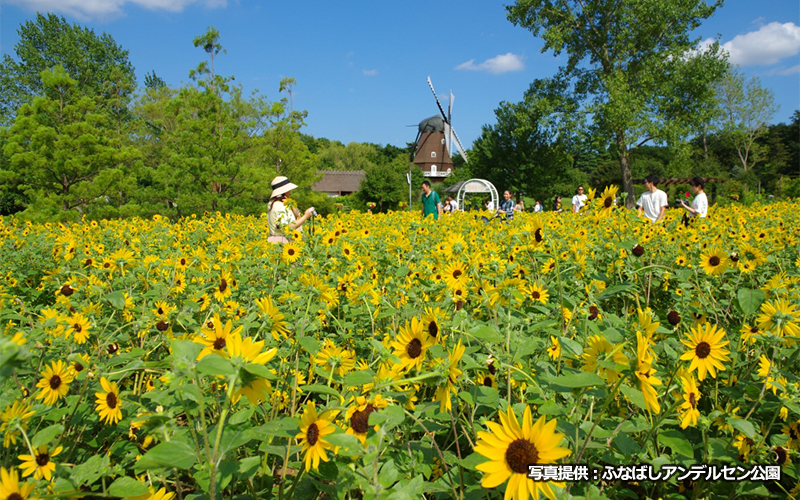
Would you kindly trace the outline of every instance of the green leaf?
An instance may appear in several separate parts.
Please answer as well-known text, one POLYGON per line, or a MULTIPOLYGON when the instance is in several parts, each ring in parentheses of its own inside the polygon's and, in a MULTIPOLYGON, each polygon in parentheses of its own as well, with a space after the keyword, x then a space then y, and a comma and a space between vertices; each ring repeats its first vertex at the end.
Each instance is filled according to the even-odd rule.
POLYGON ((766 297, 765 291, 758 289, 753 290, 745 289, 740 289, 737 293, 738 304, 745 316, 749 316, 755 313, 759 308, 766 297))
POLYGON ((475 338, 483 340, 489 342, 500 343, 505 341, 505 337, 499 333, 496 329, 490 326, 485 326, 470 332, 475 338))
POLYGON ((316 384, 307 385, 303 386, 303 390, 308 392, 312 392, 330 395, 336 397, 340 397, 340 393, 334 389, 324 385, 316 384))
POLYGON ((47 427, 37 432, 30 441, 33 448, 38 448, 39 446, 48 444, 53 438, 62 434, 64 430, 64 426, 60 424, 56 424, 47 427))
POLYGON ((355 387, 371 383, 374 381, 375 372, 371 370, 361 370, 363 371, 353 372, 347 375, 344 379, 342 383, 344 387, 355 387))
POLYGON ((397 480, 400 474, 397 469, 393 460, 390 459, 384 463, 378 475, 378 480, 381 486, 386 489, 390 488, 397 480))
POLYGON ((281 437, 294 438, 299 431, 299 424, 297 419, 290 417, 285 417, 280 419, 271 421, 263 425, 253 429, 256 435, 260 435, 262 439, 266 440, 274 436, 281 437))
POLYGON ((640 390, 630 387, 626 385, 621 385, 620 390, 630 401, 638 407, 642 409, 647 409, 643 394, 640 390))
POLYGON ((319 343, 316 339, 312 337, 308 337, 304 336, 297 339, 301 347, 310 354, 315 355, 319 350, 319 343))
POLYGON ((269 370, 267 367, 256 363, 248 363, 243 367, 245 371, 251 374, 264 379, 273 379, 276 377, 269 370))
POLYGON ((92 484, 104 474, 108 468, 109 462, 109 456, 105 455, 93 455, 85 462, 73 468, 70 475, 70 479, 78 486, 86 484, 92 484))
POLYGON ((211 353, 200 360, 197 365, 197 371, 202 374, 211 375, 231 375, 235 373, 235 369, 229 360, 222 357, 215 353, 211 353))
POLYGON ((488 459, 484 456, 480 454, 475 452, 464 458, 460 461, 460 465, 466 469, 475 470, 478 465, 487 461, 488 459))
POLYGON ((115 291, 106 295, 104 299, 108 300, 111 305, 117 309, 120 310, 124 309, 125 303, 125 298, 123 292, 119 291, 115 291))
POLYGON ((632 283, 623 283, 607 288, 601 293, 597 297, 597 302, 601 302, 606 300, 614 296, 630 291, 636 287, 636 285, 632 283))
POLYGON ((727 423, 747 437, 752 438, 755 434, 755 427, 748 421, 741 418, 731 416, 726 419, 727 423))
POLYGON ((185 359, 192 361, 194 361, 202 350, 203 349, 203 345, 187 340, 171 340, 170 344, 172 352, 171 358, 174 360, 185 359))
POLYGON ((335 433, 325 437, 326 441, 335 446, 339 446, 346 450, 360 450, 362 447, 361 443, 357 437, 343 432, 335 433))
MULTIPOLYGON (((387 421, 384 425, 384 430, 389 431, 403 423, 405 419, 405 413, 403 407, 397 405, 393 405, 387 407, 380 412, 385 413, 387 417, 387 421)), ((376 413, 377 412, 370 413, 370 417, 376 413)))
POLYGON ((197 459, 194 448, 187 443, 173 439, 172 441, 161 443, 157 445, 146 453, 135 465, 135 470, 137 473, 145 470, 163 468, 169 468, 188 469, 196 463, 197 459))
POLYGON ((673 452, 684 456, 688 458, 693 458, 694 454, 692 445, 682 432, 677 430, 668 430, 658 435, 658 441, 661 445, 669 447, 673 452))
POLYGON ((111 484, 108 489, 108 494, 117 497, 129 497, 147 494, 149 490, 146 484, 144 484, 130 477, 120 477, 111 484))
POLYGON ((597 386, 602 386, 605 384, 602 378, 596 374, 591 372, 583 372, 572 374, 559 376, 552 379, 552 383, 570 388, 579 388, 597 386))
POLYGON ((229 420, 230 425, 235 425, 243 423, 249 420, 252 416, 255 410, 255 407, 250 406, 233 414, 229 420))

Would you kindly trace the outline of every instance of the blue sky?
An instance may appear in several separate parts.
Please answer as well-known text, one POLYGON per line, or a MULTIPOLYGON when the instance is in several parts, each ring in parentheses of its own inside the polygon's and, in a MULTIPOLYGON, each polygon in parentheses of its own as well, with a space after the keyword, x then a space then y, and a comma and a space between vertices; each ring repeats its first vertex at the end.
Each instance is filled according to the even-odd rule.
MULTIPOLYGON (((221 32, 220 42, 228 52, 217 60, 217 73, 234 76, 247 93, 257 88, 270 99, 279 99, 278 86, 282 77, 295 77, 294 107, 308 110, 306 133, 344 142, 370 142, 402 146, 415 139, 415 123, 438 112, 425 78, 430 75, 438 94, 445 97, 451 89, 455 95, 452 123, 466 148, 480 135, 481 125, 495 123, 494 110, 501 101, 519 101, 532 80, 553 75, 564 58, 540 52, 542 42, 529 32, 508 22, 502 2, 479 0, 444 3, 415 1, 394 2, 372 1, 335 2, 311 0, 304 2, 268 2, 221 0, 0 0, 0 51, 12 55, 19 25, 41 12, 52 11, 100 33, 107 32, 128 52, 140 84, 152 69, 173 87, 189 81, 188 74, 206 55, 191 42, 211 24, 221 32)), ((780 108, 774 122, 787 122, 800 105, 800 1, 794 0, 729 0, 693 34, 704 40, 719 38, 747 76, 759 76, 762 85, 773 90, 780 108)))

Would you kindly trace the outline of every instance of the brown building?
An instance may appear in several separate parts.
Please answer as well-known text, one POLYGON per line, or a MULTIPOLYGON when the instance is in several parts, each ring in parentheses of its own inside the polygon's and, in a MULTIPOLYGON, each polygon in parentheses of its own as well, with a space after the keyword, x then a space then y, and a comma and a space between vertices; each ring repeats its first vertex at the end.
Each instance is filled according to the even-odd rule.
POLYGON ((419 125, 419 136, 413 163, 421 168, 424 176, 432 181, 441 180, 452 173, 453 163, 447 149, 445 134, 445 124, 439 116, 434 116, 422 121, 419 125))
POLYGON ((357 171, 319 171, 323 174, 323 178, 311 186, 314 191, 326 193, 328 196, 333 197, 347 195, 358 191, 365 174, 362 169, 357 171))

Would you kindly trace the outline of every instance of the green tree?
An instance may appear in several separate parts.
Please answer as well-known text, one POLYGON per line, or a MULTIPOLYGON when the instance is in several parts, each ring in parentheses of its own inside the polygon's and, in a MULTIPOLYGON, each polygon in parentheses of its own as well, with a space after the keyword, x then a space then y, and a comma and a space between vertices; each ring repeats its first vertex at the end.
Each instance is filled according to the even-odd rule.
POLYGON ((347 171, 362 170, 366 171, 380 163, 383 164, 390 163, 385 161, 381 162, 381 156, 378 149, 375 145, 352 142, 345 146, 337 141, 329 144, 318 152, 319 168, 322 170, 340 170, 347 171))
POLYGON ((718 95, 721 126, 722 133, 733 146, 737 153, 741 168, 745 174, 757 163, 762 159, 766 152, 766 147, 759 143, 759 139, 768 133, 767 125, 778 111, 778 107, 774 102, 774 94, 771 90, 762 87, 759 79, 755 77, 746 80, 743 74, 738 69, 731 69, 715 87, 718 95))
POLYGON ((93 216, 112 216, 118 213, 108 205, 117 197, 116 208, 120 208, 130 165, 140 157, 136 148, 121 145, 119 136, 110 125, 108 114, 100 112, 95 99, 82 95, 77 88, 78 82, 68 76, 60 65, 51 70, 42 71, 41 77, 45 95, 34 98, 32 104, 23 104, 7 134, 3 152, 8 162, 0 171, 0 178, 4 185, 16 185, 31 200, 24 215, 37 220, 77 218, 81 213, 93 216))
POLYGON ((0 125, 10 125, 22 103, 31 103, 34 97, 44 95, 46 87, 41 77, 41 72, 61 65, 68 76, 76 82, 73 91, 85 96, 103 95, 102 103, 112 107, 127 104, 135 88, 136 81, 133 67, 128 60, 128 52, 120 47, 110 35, 104 33, 99 36, 89 29, 67 23, 65 19, 52 14, 37 14, 35 21, 27 21, 18 29, 19 41, 14 48, 17 60, 6 54, 0 64, 0 125), (115 103, 104 99, 115 93, 119 98, 115 103))
POLYGON ((507 8, 509 20, 544 39, 543 51, 552 50, 556 56, 566 51, 568 58, 555 77, 539 84, 537 95, 542 100, 557 100, 569 106, 554 107, 554 112, 560 112, 560 129, 570 132, 584 128, 580 116, 592 121, 598 132, 613 139, 618 153, 623 189, 627 193, 626 206, 632 207, 635 202, 629 153, 636 147, 649 141, 671 144, 684 140, 691 131, 697 129, 696 117, 715 102, 710 83, 719 79, 727 66, 717 44, 705 51, 695 52, 699 39, 691 40, 688 34, 721 5, 721 0, 709 6, 704 0, 622 0, 611 2, 600 0, 519 0, 507 8))
POLYGON ((405 154, 400 154, 390 164, 386 165, 373 164, 365 170, 365 176, 361 184, 358 196, 364 203, 373 202, 377 204, 378 211, 383 212, 391 208, 395 208, 399 203, 408 199, 408 187, 406 175, 409 171, 409 162, 405 154))

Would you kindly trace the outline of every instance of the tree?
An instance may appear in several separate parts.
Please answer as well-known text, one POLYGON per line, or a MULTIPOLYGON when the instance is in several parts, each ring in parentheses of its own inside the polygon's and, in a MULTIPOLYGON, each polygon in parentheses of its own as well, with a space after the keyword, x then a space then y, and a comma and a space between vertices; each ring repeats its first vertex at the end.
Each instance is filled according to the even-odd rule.
POLYGON ((691 41, 688 34, 721 5, 721 0, 709 5, 703 0, 620 0, 613 2, 602 0, 519 0, 507 9, 509 20, 544 38, 543 51, 552 50, 556 56, 565 51, 569 57, 555 77, 539 83, 538 98, 545 100, 556 98, 569 109, 554 108, 554 112, 561 112, 561 129, 573 133, 583 126, 580 116, 592 121, 600 133, 612 138, 616 144, 627 207, 633 207, 634 199, 630 160, 630 150, 649 141, 672 144, 684 140, 689 132, 697 129, 694 118, 714 103, 710 83, 719 79, 728 64, 715 44, 706 51, 695 52, 699 38, 691 41))
POLYGON ((31 201, 25 212, 28 217, 43 220, 52 219, 77 218, 79 214, 102 215, 116 215, 108 206, 111 198, 118 197, 128 177, 127 169, 140 156, 135 148, 121 145, 119 136, 109 124, 109 116, 99 111, 95 99, 81 95, 77 88, 78 82, 68 76, 60 65, 51 70, 42 71, 41 77, 45 95, 34 98, 32 103, 22 105, 8 133, 2 150, 8 161, 0 172, 0 179, 6 184, 18 186, 31 201))
POLYGON ((32 102, 34 97, 45 95, 45 86, 40 76, 42 71, 61 65, 68 76, 76 82, 73 91, 85 96, 101 95, 106 98, 108 92, 118 92, 121 99, 117 104, 127 104, 135 87, 134 69, 128 59, 128 51, 123 50, 110 35, 104 33, 98 37, 92 30, 75 25, 69 25, 63 17, 37 14, 36 20, 24 23, 18 31, 19 41, 14 48, 18 61, 6 54, 0 66, 0 125, 10 124, 22 104, 32 102), (117 82, 111 89, 106 82, 117 82))
POLYGON ((730 142, 736 150, 742 170, 746 173, 765 155, 766 148, 757 143, 759 139, 767 134, 768 130, 767 125, 779 108, 774 104, 774 94, 771 90, 761 87, 759 79, 754 77, 746 81, 744 76, 739 70, 731 69, 715 87, 718 95, 723 134, 730 142))
POLYGON ((500 190, 508 189, 533 197, 544 199, 560 194, 572 192, 576 185, 586 180, 585 176, 573 166, 572 160, 563 145, 556 142, 552 131, 543 126, 542 111, 537 107, 538 101, 528 98, 518 103, 501 102, 499 107, 495 110, 496 124, 483 126, 481 136, 474 142, 465 168, 469 169, 471 176, 488 180, 500 190))
POLYGON ((377 204, 378 211, 383 212, 408 199, 408 187, 406 175, 409 171, 409 162, 406 154, 399 154, 389 165, 381 165, 373 164, 367 168, 357 196, 365 203, 373 202, 377 204))

